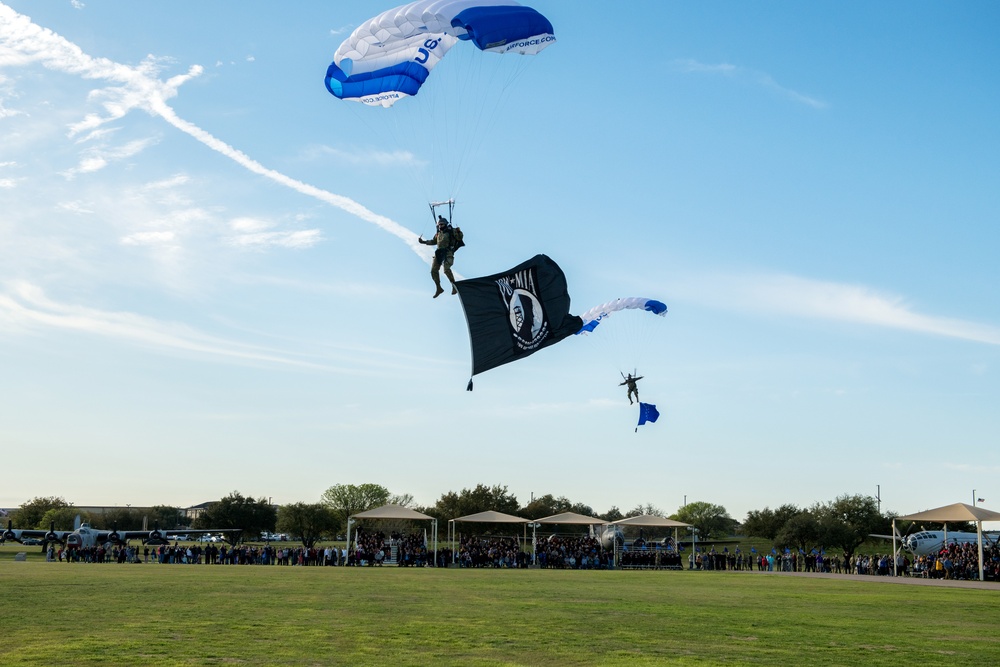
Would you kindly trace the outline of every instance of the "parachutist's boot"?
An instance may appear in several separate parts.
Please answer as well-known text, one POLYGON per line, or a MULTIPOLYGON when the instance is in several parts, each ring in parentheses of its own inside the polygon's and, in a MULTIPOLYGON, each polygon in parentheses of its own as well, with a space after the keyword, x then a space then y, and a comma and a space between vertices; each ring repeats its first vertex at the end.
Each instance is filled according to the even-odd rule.
POLYGON ((454 295, 458 294, 457 285, 454 283, 452 283, 452 295, 454 295))
POLYGON ((437 276, 432 274, 433 280, 436 286, 436 290, 432 298, 436 298, 441 295, 444 291, 440 284, 440 280, 437 276))
POLYGON ((457 287, 454 276, 450 268, 449 268, 444 271, 446 276, 449 280, 452 286, 452 296, 458 293, 457 287))

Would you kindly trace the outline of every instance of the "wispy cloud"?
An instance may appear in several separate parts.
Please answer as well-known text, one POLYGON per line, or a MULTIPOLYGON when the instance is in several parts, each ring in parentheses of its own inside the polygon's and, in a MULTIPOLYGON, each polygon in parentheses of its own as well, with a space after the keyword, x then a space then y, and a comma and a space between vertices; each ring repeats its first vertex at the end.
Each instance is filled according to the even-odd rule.
POLYGON ((87 205, 79 201, 72 201, 68 202, 62 202, 57 205, 57 209, 77 214, 90 214, 95 213, 93 209, 87 207, 87 205))
MULTIPOLYGON (((187 134, 211 149, 229 158, 249 171, 340 209, 397 237, 427 263, 431 262, 433 251, 418 243, 418 235, 386 217, 376 214, 355 201, 308 184, 266 167, 192 123, 179 117, 167 101, 177 95, 179 86, 204 72, 200 65, 191 66, 187 73, 162 81, 156 77, 166 61, 151 56, 135 67, 87 55, 76 45, 50 30, 34 24, 29 18, 0 3, 0 65, 39 63, 48 68, 90 79, 104 79, 116 85, 92 92, 91 98, 103 107, 105 115, 89 114, 81 121, 70 127, 70 135, 92 131, 137 109, 159 117, 175 128, 187 134)), ((77 168, 100 168, 99 156, 92 156, 92 161, 77 168)))
POLYGON ((63 173, 66 178, 72 179, 79 174, 96 172, 104 168, 113 162, 127 159, 136 155, 152 144, 156 143, 155 139, 148 138, 132 141, 117 147, 106 147, 89 149, 85 153, 79 164, 63 173))
POLYGON ((923 314, 915 310, 904 298, 865 286, 813 280, 792 275, 717 275, 700 277, 680 288, 685 296, 718 307, 807 318, 876 326, 949 337, 1000 346, 1000 328, 959 319, 923 314))
POLYGON ((290 231, 269 231, 274 227, 273 223, 252 218, 237 218, 229 223, 233 233, 227 240, 230 245, 249 248, 280 247, 292 249, 301 249, 314 246, 322 240, 322 233, 317 229, 290 231))
POLYGON ((712 64, 702 63, 692 59, 679 59, 672 62, 674 67, 682 72, 724 76, 747 83, 759 86, 795 102, 819 109, 828 108, 828 103, 815 97, 801 93, 781 85, 772 76, 767 73, 726 63, 712 64))
POLYGON ((17 281, 5 286, 0 293, 0 330, 23 328, 43 328, 75 331, 125 340, 136 344, 162 349, 206 355, 222 361, 260 362, 308 369, 335 370, 331 367, 295 358, 287 354, 206 334, 183 324, 159 320, 127 312, 115 312, 59 303, 47 297, 41 287, 22 281, 17 281))
POLYGON ((356 165, 367 165, 376 166, 381 168, 397 166, 412 167, 422 167, 427 166, 427 162, 416 157, 412 152, 404 150, 392 151, 366 150, 346 150, 329 146, 312 146, 303 153, 304 159, 314 159, 318 156, 330 156, 342 163, 356 165))

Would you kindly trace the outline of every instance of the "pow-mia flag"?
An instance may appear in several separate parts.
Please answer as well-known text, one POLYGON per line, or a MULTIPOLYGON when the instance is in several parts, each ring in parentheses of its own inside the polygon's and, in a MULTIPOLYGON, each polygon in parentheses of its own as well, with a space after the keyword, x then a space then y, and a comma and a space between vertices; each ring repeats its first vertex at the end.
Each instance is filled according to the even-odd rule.
MULTIPOLYGON (((557 264, 547 256, 541 254, 509 270, 489 276, 459 281, 457 285, 469 328, 473 361, 473 375, 522 358, 578 332, 583 324, 581 318, 569 314, 570 300, 564 274, 557 264)), ((472 390, 471 378, 467 389, 472 390)))

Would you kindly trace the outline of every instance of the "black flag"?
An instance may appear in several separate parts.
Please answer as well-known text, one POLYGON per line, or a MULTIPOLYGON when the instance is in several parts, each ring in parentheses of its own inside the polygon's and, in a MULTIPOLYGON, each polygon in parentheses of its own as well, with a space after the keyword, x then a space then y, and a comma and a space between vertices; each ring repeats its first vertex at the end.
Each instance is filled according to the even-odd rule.
POLYGON ((457 285, 469 328, 473 361, 473 375, 522 358, 578 332, 583 326, 581 318, 569 314, 570 300, 564 274, 557 264, 548 257, 541 254, 509 270, 489 276, 459 281, 457 285))

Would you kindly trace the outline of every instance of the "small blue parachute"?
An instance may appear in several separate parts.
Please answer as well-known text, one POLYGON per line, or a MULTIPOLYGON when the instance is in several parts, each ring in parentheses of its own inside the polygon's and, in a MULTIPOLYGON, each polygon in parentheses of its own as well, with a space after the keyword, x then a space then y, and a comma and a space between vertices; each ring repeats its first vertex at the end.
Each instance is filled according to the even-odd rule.
POLYGON ((358 101, 366 105, 389 107, 402 98, 416 95, 433 69, 451 48, 461 41, 471 42, 480 50, 502 54, 512 53, 534 55, 555 41, 552 23, 534 9, 522 6, 512 0, 419 0, 387 11, 361 24, 338 48, 326 75, 326 88, 339 99, 358 101))

